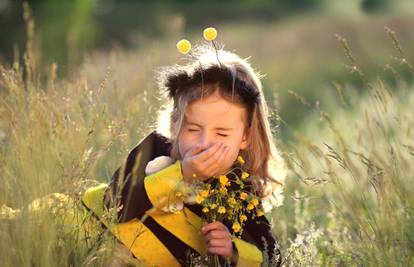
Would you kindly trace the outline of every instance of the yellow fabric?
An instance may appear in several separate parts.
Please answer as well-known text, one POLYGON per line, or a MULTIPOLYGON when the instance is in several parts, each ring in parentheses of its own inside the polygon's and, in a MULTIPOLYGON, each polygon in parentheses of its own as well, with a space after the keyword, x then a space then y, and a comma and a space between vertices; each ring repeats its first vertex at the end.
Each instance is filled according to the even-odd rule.
POLYGON ((101 184, 99 185, 88 189, 85 193, 82 199, 85 205, 100 217, 100 220, 133 254, 138 259, 152 266, 169 266, 173 267, 177 266, 181 266, 175 258, 169 251, 147 227, 138 219, 134 219, 128 222, 112 225, 101 218, 103 213, 103 199, 105 190, 107 186, 106 184, 101 184))
POLYGON ((100 185, 93 187, 89 188, 84 194, 82 198, 83 203, 91 210, 92 210, 100 219, 103 213, 103 199, 105 191, 108 185, 104 183, 101 183, 100 185))
POLYGON ((178 188, 183 180, 181 169, 181 161, 177 160, 174 164, 172 164, 165 168, 153 174, 146 176, 144 180, 144 186, 151 203, 158 209, 160 209, 168 205, 176 199, 175 194, 178 190, 178 188))
POLYGON ((183 210, 175 213, 170 213, 156 212, 148 213, 156 222, 175 236, 202 255, 206 255, 206 247, 204 237, 201 233, 202 220, 199 216, 188 209, 184 208, 183 210))
MULTIPOLYGON (((144 178, 144 185, 147 194, 152 204, 158 204, 157 208, 145 212, 151 217, 160 225, 182 241, 194 249, 202 255, 206 255, 206 247, 203 235, 200 230, 203 223, 202 219, 196 214, 186 208, 180 211, 172 213, 163 211, 159 208, 165 205, 165 198, 170 199, 173 192, 175 194, 178 185, 182 180, 181 163, 182 162, 178 161, 173 164, 159 171, 144 178)), ((121 242, 130 249, 134 256, 138 258, 160 266, 180 266, 176 259, 168 250, 144 224, 136 218, 134 220, 116 225, 110 229, 121 242), (137 233, 140 233, 136 239, 137 233)), ((261 251, 256 246, 245 241, 239 238, 234 238, 233 241, 238 251, 239 257, 237 266, 260 266, 263 260, 261 251)), ((86 205, 100 217, 103 213, 103 198, 106 184, 102 184, 98 186, 90 189, 85 194, 83 200, 86 205)))
POLYGON ((150 216, 159 224, 185 243, 203 255, 206 253, 206 248, 204 238, 201 234, 202 220, 198 215, 186 208, 176 212, 163 212, 161 208, 174 202, 175 196, 175 192, 177 192, 180 184, 183 180, 180 161, 176 161, 175 163, 149 176, 145 177, 144 184, 147 194, 152 204, 158 208, 146 213, 150 216))
MULTIPOLYGON (((166 213, 158 210, 174 200, 174 195, 183 179, 181 169, 181 161, 176 161, 175 163, 154 174, 147 176, 144 181, 144 185, 148 196, 153 205, 159 208, 148 213, 154 220, 177 237, 188 245, 192 247, 202 255, 206 255, 206 248, 204 238, 200 232, 202 225, 202 219, 197 215, 186 208, 181 211, 174 213, 166 213)), ((239 257, 238 266, 260 266, 263 260, 261 251, 255 246, 236 237, 235 244, 239 252, 239 257)))
POLYGON ((149 265, 154 266, 167 266, 176 267, 181 266, 175 258, 169 251, 147 227, 138 219, 134 219, 128 222, 117 224, 114 228, 113 232, 118 239, 133 253, 136 258, 145 261, 149 265))
POLYGON ((236 266, 239 267, 248 267, 261 266, 261 264, 263 260, 262 256, 262 252, 254 245, 243 240, 239 238, 233 238, 233 241, 237 249, 239 256, 238 261, 236 266))

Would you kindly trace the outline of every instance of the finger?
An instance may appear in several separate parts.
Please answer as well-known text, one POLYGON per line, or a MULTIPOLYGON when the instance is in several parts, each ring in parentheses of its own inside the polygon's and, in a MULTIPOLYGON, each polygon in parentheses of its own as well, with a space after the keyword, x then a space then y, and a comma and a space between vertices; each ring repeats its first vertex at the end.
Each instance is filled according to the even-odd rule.
POLYGON ((208 246, 207 251, 212 254, 216 254, 224 257, 229 257, 231 256, 231 252, 229 252, 229 249, 225 247, 209 247, 208 246))
POLYGON ((223 230, 210 230, 205 236, 207 240, 218 239, 227 239, 229 237, 227 231, 223 230))
POLYGON ((204 171, 210 175, 208 176, 212 176, 217 174, 220 168, 220 163, 223 162, 227 155, 230 149, 228 148, 221 153, 220 154, 216 161, 209 166, 209 167, 204 171))
POLYGON ((218 160, 220 162, 222 162, 225 158, 230 150, 230 149, 227 145, 226 148, 224 152, 224 153, 221 154, 218 160))
POLYGON ((209 231, 214 230, 227 230, 227 227, 222 223, 218 221, 216 221, 211 223, 210 223, 202 227, 202 229, 201 229, 204 235, 208 233, 209 231))
POLYGON ((194 156, 195 155, 202 151, 202 146, 198 144, 198 145, 193 146, 186 154, 185 156, 188 157, 194 156))
POLYGON ((211 146, 202 152, 197 155, 197 161, 202 162, 204 162, 206 160, 222 146, 220 145, 224 145, 220 142, 216 142, 218 143, 215 143, 211 146))
POLYGON ((218 161, 218 160, 222 154, 224 154, 228 148, 227 146, 223 144, 216 152, 211 155, 208 159, 204 161, 204 163, 207 169, 208 168, 212 166, 217 165, 218 161))
POLYGON ((202 230, 203 234, 207 234, 208 232, 213 230, 217 230, 221 229, 221 225, 222 223, 218 221, 216 221, 211 223, 210 223, 204 226, 203 226, 201 230, 202 230))
POLYGON ((213 145, 206 149, 201 153, 197 156, 196 160, 200 163, 204 165, 204 162, 208 159, 215 153, 220 150, 220 149, 223 145, 223 143, 219 142, 215 143, 213 145))
POLYGON ((229 246, 229 241, 226 239, 211 239, 213 240, 208 240, 207 245, 207 247, 229 247, 230 245, 229 246))

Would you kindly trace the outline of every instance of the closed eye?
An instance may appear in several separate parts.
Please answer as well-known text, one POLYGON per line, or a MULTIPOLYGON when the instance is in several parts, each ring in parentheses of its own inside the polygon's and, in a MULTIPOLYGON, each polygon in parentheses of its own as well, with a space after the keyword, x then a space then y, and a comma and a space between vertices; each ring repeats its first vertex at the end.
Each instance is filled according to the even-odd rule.
POLYGON ((218 133, 218 135, 223 137, 227 137, 229 135, 223 134, 218 133))

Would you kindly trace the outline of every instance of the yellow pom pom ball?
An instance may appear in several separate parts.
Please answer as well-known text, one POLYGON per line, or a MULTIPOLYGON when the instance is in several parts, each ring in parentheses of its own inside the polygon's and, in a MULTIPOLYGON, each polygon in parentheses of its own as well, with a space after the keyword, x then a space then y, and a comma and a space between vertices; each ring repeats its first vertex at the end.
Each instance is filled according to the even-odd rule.
POLYGON ((204 28, 203 34, 204 38, 208 41, 214 41, 212 40, 216 39, 217 35, 217 30, 213 27, 209 27, 205 29, 204 28))
POLYGON ((184 39, 180 40, 177 44, 177 48, 179 52, 183 54, 187 54, 191 49, 191 44, 188 40, 184 39))

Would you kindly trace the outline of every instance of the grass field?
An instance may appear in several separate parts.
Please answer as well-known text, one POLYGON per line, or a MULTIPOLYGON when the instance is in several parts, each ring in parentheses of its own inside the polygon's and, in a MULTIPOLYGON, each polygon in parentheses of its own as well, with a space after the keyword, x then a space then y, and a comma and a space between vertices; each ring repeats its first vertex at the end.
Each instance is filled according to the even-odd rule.
MULTIPOLYGON (((408 49, 414 43, 413 16, 383 16, 367 19, 362 16, 348 22, 345 17, 316 16, 269 25, 223 25, 219 32, 227 48, 252 57, 252 64, 268 75, 264 81, 266 96, 272 109, 279 108, 280 114, 273 113, 270 121, 280 136, 275 137, 290 170, 286 181, 284 205, 272 211, 274 230, 281 242, 285 266, 414 266, 414 200, 413 193, 414 161, 414 122, 413 51, 408 49), (383 30, 384 23, 402 36, 398 42, 392 30, 383 30), (341 36, 354 41, 348 43, 341 36)), ((153 130, 158 110, 166 101, 156 89, 153 77, 155 67, 175 63, 178 59, 174 44, 180 31, 179 27, 166 38, 131 51, 116 49, 109 52, 96 51, 88 56, 82 65, 65 78, 58 77, 56 65, 39 66, 35 45, 30 38, 25 53, 10 66, 0 66, 0 207, 0 256, 2 266, 101 266, 111 253, 111 237, 106 233, 89 237, 88 242, 83 242, 82 222, 90 216, 81 210, 79 195, 89 186, 108 180, 130 150, 146 133, 153 130), (50 202, 31 202, 43 196, 49 196, 50 202)), ((201 40, 194 32, 188 37, 201 40)))

